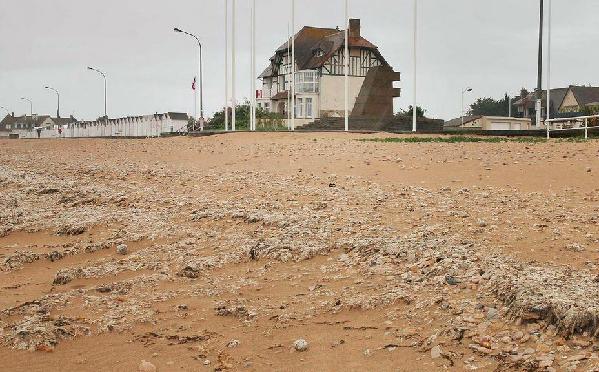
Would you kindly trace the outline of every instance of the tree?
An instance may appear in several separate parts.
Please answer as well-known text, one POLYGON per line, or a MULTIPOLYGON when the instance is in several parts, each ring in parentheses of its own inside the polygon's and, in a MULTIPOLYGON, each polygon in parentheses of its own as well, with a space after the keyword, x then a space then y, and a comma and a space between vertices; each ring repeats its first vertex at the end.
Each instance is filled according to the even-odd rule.
MULTIPOLYGON (((257 129, 275 130, 283 128, 283 115, 276 113, 272 113, 260 107, 256 107, 256 119, 260 121, 257 129)), ((250 102, 246 100, 246 101, 236 106, 236 130, 249 130, 250 114, 250 102)), ((215 113, 209 124, 209 128, 213 130, 225 130, 225 122, 224 109, 215 113)), ((229 126, 231 126, 232 109, 229 107, 229 126)))
MULTIPOLYGON (((398 116, 407 116, 412 117, 413 115, 413 107, 414 106, 410 105, 407 110, 401 110, 396 114, 396 118, 398 116)), ((417 117, 421 118, 425 117, 426 110, 419 106, 417 106, 416 113, 417 117)))
MULTIPOLYGON (((468 115, 479 116, 509 116, 509 104, 510 98, 506 93, 503 99, 499 100, 494 99, 489 97, 483 98, 479 98, 470 106, 470 110, 468 111, 468 115)), ((515 112, 515 106, 512 107, 512 112, 515 112)))

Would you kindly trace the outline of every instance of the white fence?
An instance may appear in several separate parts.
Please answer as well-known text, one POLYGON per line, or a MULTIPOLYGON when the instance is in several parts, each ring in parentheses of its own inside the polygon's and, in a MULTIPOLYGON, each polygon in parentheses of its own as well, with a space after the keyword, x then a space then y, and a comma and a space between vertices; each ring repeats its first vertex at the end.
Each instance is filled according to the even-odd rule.
POLYGON ((594 115, 592 116, 584 116, 569 118, 563 118, 546 120, 545 124, 547 132, 547 139, 551 138, 550 137, 550 132, 568 131, 575 130, 580 130, 584 131, 585 139, 588 139, 588 132, 589 128, 594 128, 599 127, 598 122, 599 124, 599 115, 594 115))
POLYGON ((15 130, 11 133, 18 133, 20 138, 79 138, 118 137, 158 137, 164 134, 175 133, 186 133, 188 130, 188 122, 187 115, 181 114, 166 113, 153 115, 141 116, 85 122, 76 122, 65 125, 60 128, 57 125, 52 128, 42 128, 38 135, 37 129, 27 130, 15 130))

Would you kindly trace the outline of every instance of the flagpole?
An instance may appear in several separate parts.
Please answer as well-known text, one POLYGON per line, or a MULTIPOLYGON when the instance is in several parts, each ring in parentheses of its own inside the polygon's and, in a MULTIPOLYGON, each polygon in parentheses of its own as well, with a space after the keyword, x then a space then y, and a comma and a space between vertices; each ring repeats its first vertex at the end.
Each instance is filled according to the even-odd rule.
POLYGON ((344 110, 345 117, 344 121, 345 125, 345 131, 348 132, 349 130, 349 65, 349 27, 349 0, 345 0, 345 21, 344 19, 345 27, 345 44, 344 57, 345 61, 344 65, 345 81, 345 98, 344 96, 345 112, 344 110))
POLYGON ((236 0, 232 0, 232 39, 231 43, 232 49, 232 96, 231 102, 232 108, 232 131, 236 131, 236 33, 236 0))
POLYGON ((551 93, 551 37, 552 15, 552 4, 551 0, 548 0, 548 36, 547 59, 547 95, 546 112, 546 116, 547 120, 551 119, 551 115, 550 111, 551 107, 551 99, 550 101, 551 93))
POLYGON ((252 104, 252 108, 251 112, 252 116, 252 126, 251 130, 256 131, 256 73, 256 10, 256 0, 252 0, 252 5, 251 18, 252 16, 251 25, 251 34, 252 42, 251 40, 252 50, 251 72, 252 92, 251 99, 252 104))
POLYGON ((291 41, 292 45, 292 57, 291 61, 292 71, 291 99, 292 107, 291 113, 292 117, 291 124, 291 131, 295 131, 295 119, 296 115, 295 110, 295 93, 296 89, 295 84, 295 72, 296 68, 295 63, 295 0, 292 0, 291 19, 292 37, 291 41))
POLYGON ((413 100, 413 127, 412 131, 415 132, 417 131, 417 39, 418 17, 418 11, 417 0, 414 0, 414 28, 413 35, 414 39, 413 52, 413 64, 414 62, 413 71, 414 77, 413 100))
POLYGON ((229 11, 228 0, 225 0, 225 18, 224 22, 225 28, 225 61, 224 65, 225 75, 225 104, 224 108, 225 126, 225 131, 229 131, 229 115, 228 111, 229 105, 229 58, 228 54, 229 50, 229 39, 228 34, 229 30, 228 21, 228 13, 229 11))

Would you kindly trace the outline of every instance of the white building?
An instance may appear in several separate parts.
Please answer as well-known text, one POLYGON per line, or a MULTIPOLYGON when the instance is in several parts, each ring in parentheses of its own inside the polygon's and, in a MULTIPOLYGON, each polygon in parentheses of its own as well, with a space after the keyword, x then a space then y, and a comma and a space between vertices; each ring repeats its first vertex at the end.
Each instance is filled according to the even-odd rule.
MULTIPOLYGON (((296 126, 301 126, 323 117, 343 117, 345 109, 345 52, 345 31, 337 29, 305 27, 295 35, 295 76, 296 90, 295 102, 296 126)), ((369 118, 378 119, 391 117, 393 113, 393 98, 400 96, 400 89, 393 87, 393 82, 401 80, 399 73, 395 73, 383 57, 376 46, 361 36, 360 19, 350 19, 349 40, 350 68, 349 75, 349 106, 352 118, 369 118)), ((270 60, 270 64, 259 77, 263 84, 262 90, 257 93, 259 106, 271 112, 279 113, 286 117, 290 105, 289 98, 291 87, 292 72, 290 43, 286 42, 276 50, 275 54, 270 60)))
POLYGON ((94 121, 80 121, 67 125, 63 133, 65 137, 69 138, 90 137, 158 137, 164 134, 186 133, 188 130, 188 122, 189 118, 187 114, 169 112, 169 113, 140 116, 136 116, 114 119, 101 119, 94 121))

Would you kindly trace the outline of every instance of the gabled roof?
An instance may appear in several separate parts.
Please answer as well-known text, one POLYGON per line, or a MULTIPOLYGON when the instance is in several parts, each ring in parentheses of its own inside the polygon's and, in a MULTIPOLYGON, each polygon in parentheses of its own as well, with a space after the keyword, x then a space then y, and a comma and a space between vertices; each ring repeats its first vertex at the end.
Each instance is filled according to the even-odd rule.
MULTIPOLYGON (((345 30, 326 28, 320 28, 305 26, 295 36, 295 58, 298 70, 304 70, 320 68, 331 58, 334 53, 345 46, 345 30)), ((360 36, 361 37, 349 37, 349 47, 359 47, 372 50, 380 59, 385 65, 387 63, 378 50, 377 46, 360 36)), ((289 42, 285 42, 276 51, 276 55, 270 58, 271 63, 263 72, 258 78, 270 77, 274 75, 273 65, 276 61, 277 57, 287 52, 289 42)))
POLYGON ((599 87, 583 86, 572 86, 570 87, 579 105, 583 107, 593 103, 599 102, 599 87))
MULTIPOLYGON (((569 89, 570 88, 554 88, 556 89, 551 89, 551 93, 550 97, 552 106, 556 109, 560 107, 569 89)), ((536 98, 536 92, 530 92, 526 97, 522 97, 514 102, 513 104, 517 106, 532 104, 534 105, 536 98)), ((542 94, 542 107, 546 106, 547 91, 543 89, 542 94)))
POLYGON ((77 120, 71 116, 70 118, 53 118, 48 115, 41 115, 27 116, 29 115, 21 116, 17 116, 7 115, 0 123, 0 130, 6 130, 6 125, 24 124, 28 127, 37 127, 39 126, 48 119, 50 119, 54 125, 63 125, 71 123, 77 120))

